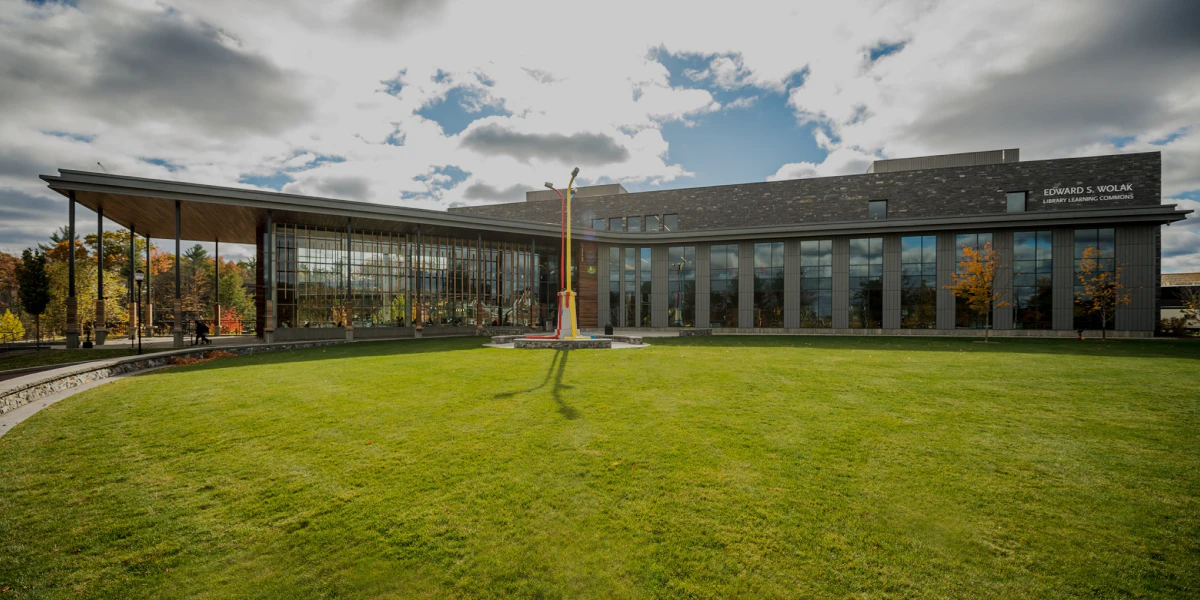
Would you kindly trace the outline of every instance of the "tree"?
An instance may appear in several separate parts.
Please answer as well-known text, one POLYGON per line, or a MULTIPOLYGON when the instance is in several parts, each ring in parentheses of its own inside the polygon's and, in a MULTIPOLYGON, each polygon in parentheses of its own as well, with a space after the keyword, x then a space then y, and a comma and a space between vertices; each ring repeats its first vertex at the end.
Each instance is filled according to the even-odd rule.
POLYGON ((25 330, 19 318, 13 315, 11 311, 6 309, 0 319, 0 341, 13 341, 19 339, 23 339, 25 335, 25 330))
POLYGON ((1129 293, 1120 281, 1122 269, 1118 267, 1112 270, 1103 268, 1099 250, 1093 246, 1085 248, 1079 267, 1078 276, 1082 289, 1075 299, 1085 314, 1099 316, 1101 323, 1102 341, 1106 340, 1106 331, 1108 324, 1114 320, 1117 308, 1122 305, 1129 304, 1131 300, 1129 293))
POLYGON ((17 273, 21 263, 19 257, 0 251, 0 308, 16 310, 19 312, 19 302, 17 273))
POLYGON ((963 258, 960 262, 958 272, 952 273, 952 285, 948 286, 956 297, 963 298, 970 309, 986 319, 985 343, 990 342, 991 316, 994 309, 1011 305, 1006 301, 1002 301, 1000 293, 995 290, 996 253, 988 241, 982 248, 977 249, 969 245, 963 245, 963 258))
POLYGON ((45 312, 50 300, 50 290, 49 279, 46 272, 46 257, 40 252, 27 249, 22 253, 22 264, 17 274, 21 304, 26 312, 34 316, 36 332, 36 343, 40 348, 40 317, 45 312))

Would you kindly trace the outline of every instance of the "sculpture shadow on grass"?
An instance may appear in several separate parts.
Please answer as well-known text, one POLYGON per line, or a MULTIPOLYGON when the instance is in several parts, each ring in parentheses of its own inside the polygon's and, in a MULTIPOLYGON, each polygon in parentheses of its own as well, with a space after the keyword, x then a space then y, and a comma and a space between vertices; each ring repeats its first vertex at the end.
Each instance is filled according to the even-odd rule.
POLYGON ((551 389, 552 396, 558 406, 558 411, 565 419, 574 420, 581 416, 578 410, 566 403, 562 396, 563 390, 570 390, 574 387, 563 383, 569 356, 570 350, 556 350, 542 382, 536 386, 523 390, 497 393, 493 395, 493 399, 507 399, 522 394, 532 393, 542 389, 548 385, 553 377, 553 385, 551 389))

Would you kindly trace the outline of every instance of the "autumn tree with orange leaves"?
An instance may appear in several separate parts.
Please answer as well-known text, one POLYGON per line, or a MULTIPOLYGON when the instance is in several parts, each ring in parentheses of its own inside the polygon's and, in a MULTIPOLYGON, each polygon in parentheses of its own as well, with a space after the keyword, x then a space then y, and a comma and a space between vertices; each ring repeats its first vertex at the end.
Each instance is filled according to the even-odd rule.
POLYGON ((1080 306, 1085 314, 1094 315, 1100 318, 1102 341, 1106 340, 1106 331, 1108 324, 1114 320, 1117 307, 1131 303, 1130 294, 1120 281, 1122 269, 1118 267, 1112 270, 1102 269, 1100 252, 1095 246, 1088 246, 1084 251, 1077 275, 1082 289, 1075 299, 1076 304, 1080 306))
POLYGON ((970 309, 986 319, 985 343, 990 342, 991 317, 993 310, 1000 307, 1009 306, 1009 302, 1001 300, 1001 294, 995 290, 996 254, 990 242, 986 242, 982 248, 977 249, 969 245, 962 246, 963 257, 959 264, 958 272, 952 273, 952 285, 946 287, 952 290, 955 296, 964 299, 970 309))

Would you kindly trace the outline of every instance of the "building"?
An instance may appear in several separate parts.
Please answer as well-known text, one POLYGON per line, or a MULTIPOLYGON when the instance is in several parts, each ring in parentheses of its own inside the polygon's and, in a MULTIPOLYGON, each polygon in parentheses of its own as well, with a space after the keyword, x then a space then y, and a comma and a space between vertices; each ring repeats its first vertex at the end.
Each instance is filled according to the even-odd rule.
MULTIPOLYGON (((1164 320, 1187 317, 1189 313, 1187 300, 1193 297, 1200 296, 1200 272, 1162 274, 1161 281, 1160 318, 1164 320)), ((1186 329, 1195 330, 1200 329, 1200 322, 1189 320, 1184 325, 1186 329)))
MULTIPOLYGON (((713 327, 716 332, 973 335, 990 324, 996 335, 1073 336, 1075 331, 1100 326, 1076 309, 1076 265, 1087 247, 1098 249, 1103 269, 1118 270, 1132 300, 1117 311, 1112 336, 1150 337, 1159 318, 1160 227, 1184 219, 1189 212, 1161 202, 1159 152, 1021 162, 1014 150, 877 161, 866 174, 635 193, 616 185, 582 188, 573 206, 579 320, 582 327, 713 327), (982 247, 990 243, 998 253, 997 286, 1010 306, 996 308, 990 319, 975 318, 947 288, 964 246, 982 247)), ((561 205, 553 191, 530 192, 524 202, 458 208, 442 212, 295 195, 64 170, 42 179, 71 200, 71 231, 76 202, 144 236, 166 238, 179 239, 256 244, 258 333, 270 340, 396 337, 470 332, 490 326, 538 326, 555 321, 561 205)), ((178 303, 157 313, 176 324, 184 320, 178 303)))

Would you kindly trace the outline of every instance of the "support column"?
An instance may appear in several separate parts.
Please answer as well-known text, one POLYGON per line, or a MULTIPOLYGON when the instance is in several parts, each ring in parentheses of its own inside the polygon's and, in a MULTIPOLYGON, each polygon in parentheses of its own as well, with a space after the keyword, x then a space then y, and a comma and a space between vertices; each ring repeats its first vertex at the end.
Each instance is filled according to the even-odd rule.
POLYGON ((185 346, 183 316, 181 296, 181 263, 180 258, 181 246, 180 242, 181 226, 181 202, 177 200, 175 204, 175 249, 174 260, 175 282, 173 309, 173 325, 172 330, 174 347, 179 348, 185 346))
POLYGON ((145 269, 144 286, 145 284, 145 296, 143 304, 143 311, 142 320, 145 337, 152 337, 154 332, 153 329, 153 315, 151 287, 152 280, 151 257, 151 240, 148 234, 145 238, 146 246, 145 269))
POLYGON ((350 219, 347 219, 346 228, 346 286, 345 309, 345 333, 347 341, 354 341, 353 308, 352 271, 352 232, 350 219))
POLYGON ((219 251, 219 238, 215 238, 214 252, 215 274, 213 295, 214 309, 214 318, 213 333, 215 337, 221 335, 221 308, 219 294, 221 261, 219 251))
POLYGON ((137 312, 137 291, 134 277, 134 273, 136 269, 136 237, 135 226, 131 224, 130 228, 129 261, 128 292, 127 296, 128 304, 128 325, 127 329, 131 344, 136 340, 136 335, 139 319, 137 312))
POLYGON ((107 334, 107 326, 104 287, 104 246, 103 207, 97 207, 97 288, 95 314, 92 331, 95 345, 100 346, 104 344, 107 334))
POLYGON ((68 255, 68 296, 66 300, 66 348, 71 349, 79 348, 79 332, 77 310, 75 263, 75 209, 76 203, 74 191, 69 191, 68 255))

